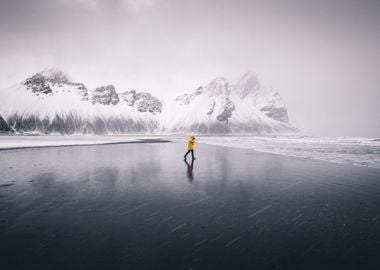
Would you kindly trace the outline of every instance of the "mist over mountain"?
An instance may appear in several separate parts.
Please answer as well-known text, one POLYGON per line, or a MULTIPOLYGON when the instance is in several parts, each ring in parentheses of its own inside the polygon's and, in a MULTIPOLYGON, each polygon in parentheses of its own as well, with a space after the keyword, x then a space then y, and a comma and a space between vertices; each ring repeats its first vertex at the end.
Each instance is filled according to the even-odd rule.
POLYGON ((65 73, 57 69, 46 69, 34 75, 15 85, 0 91, 0 130, 4 133, 26 134, 30 133, 53 134, 179 134, 187 133, 208 134, 272 134, 294 132, 298 130, 290 124, 286 107, 283 103, 278 92, 261 85, 256 74, 248 73, 244 75, 236 82, 232 83, 223 77, 216 78, 206 85, 199 87, 192 92, 181 95, 165 103, 161 100, 147 92, 141 92, 134 90, 118 90, 112 84, 89 90, 83 83, 74 81, 65 73))
POLYGON ((287 110, 280 97, 278 92, 260 85, 260 83, 256 74, 246 73, 235 83, 230 83, 225 77, 218 77, 205 86, 198 87, 195 91, 178 96, 168 107, 169 108, 163 118, 165 123, 164 130, 176 133, 187 133, 192 132, 210 134, 239 134, 243 133, 260 134, 283 133, 293 132, 297 129, 290 125, 287 110))

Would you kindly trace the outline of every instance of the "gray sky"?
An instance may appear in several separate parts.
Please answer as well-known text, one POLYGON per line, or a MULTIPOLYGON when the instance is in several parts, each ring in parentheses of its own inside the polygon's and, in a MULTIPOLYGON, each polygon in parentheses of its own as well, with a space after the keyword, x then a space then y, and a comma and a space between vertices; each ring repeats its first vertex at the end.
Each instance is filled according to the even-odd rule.
POLYGON ((0 0, 0 88, 7 87, 47 67, 57 67, 65 71, 75 79, 92 87, 112 83, 119 91, 133 89, 149 91, 161 98, 166 98, 190 91, 218 76, 223 75, 233 80, 249 70, 257 73, 263 82, 279 91, 288 108, 291 122, 304 131, 323 136, 380 136, 380 0, 299 0, 283 1, 205 0, 41 0, 0 0))

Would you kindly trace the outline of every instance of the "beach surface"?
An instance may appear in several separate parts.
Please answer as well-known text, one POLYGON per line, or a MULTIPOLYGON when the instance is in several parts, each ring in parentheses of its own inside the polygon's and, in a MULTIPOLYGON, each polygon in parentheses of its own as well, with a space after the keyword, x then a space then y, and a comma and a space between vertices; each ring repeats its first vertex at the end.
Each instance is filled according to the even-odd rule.
POLYGON ((31 148, 57 147, 74 146, 97 145, 115 144, 128 143, 133 143, 146 142, 154 140, 166 140, 166 137, 161 136, 125 135, 79 135, 64 136, 60 135, 44 135, 42 136, 0 136, 0 151, 5 150, 9 150, 31 148))
POLYGON ((330 163, 256 152, 249 149, 238 149, 197 143, 195 153, 197 158, 193 163, 182 160, 187 146, 183 143, 152 140, 139 143, 18 149, 0 151, 0 249, 2 269, 378 269, 380 264, 380 169, 330 163))

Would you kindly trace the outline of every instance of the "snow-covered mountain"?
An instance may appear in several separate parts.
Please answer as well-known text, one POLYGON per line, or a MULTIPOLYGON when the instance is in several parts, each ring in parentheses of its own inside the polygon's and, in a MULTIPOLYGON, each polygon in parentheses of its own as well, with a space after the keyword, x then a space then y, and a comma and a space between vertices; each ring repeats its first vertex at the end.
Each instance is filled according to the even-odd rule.
POLYGON ((13 131, 20 133, 44 133, 77 134, 90 133, 99 134, 148 133, 203 133, 210 134, 233 133, 253 133, 258 134, 292 132, 297 130, 289 124, 287 110, 277 92, 269 88, 261 86, 256 75, 247 73, 237 83, 230 83, 227 79, 220 77, 215 79, 205 86, 198 88, 190 94, 185 94, 165 104, 161 100, 146 92, 139 92, 135 90, 123 91, 117 91, 113 85, 101 86, 89 91, 83 83, 75 82, 67 75, 58 69, 48 69, 34 75, 20 83, 0 91, 0 131, 5 132, 13 131))
POLYGON ((261 85, 256 75, 252 73, 247 73, 240 78, 236 83, 231 83, 223 77, 216 78, 205 86, 198 87, 196 90, 189 94, 184 94, 176 98, 168 107, 171 108, 163 115, 165 126, 163 128, 170 132, 181 133, 190 133, 188 132, 213 134, 246 133, 264 134, 273 133, 288 133, 298 130, 289 124, 287 109, 282 102, 278 92, 261 85))
MULTIPOLYGON (((68 76, 58 69, 47 69, 32 76, 24 81, 6 89, 0 91, 0 114, 10 128, 16 132, 23 133, 27 132, 73 134, 91 133, 96 134, 141 133, 154 133, 159 127, 159 116, 149 110, 144 111, 120 98, 113 85, 101 87, 89 91, 84 84, 75 82, 68 76)), ((149 104, 154 97, 147 93, 137 93, 140 102, 149 104)), ((158 99, 154 101, 159 103, 158 99)))

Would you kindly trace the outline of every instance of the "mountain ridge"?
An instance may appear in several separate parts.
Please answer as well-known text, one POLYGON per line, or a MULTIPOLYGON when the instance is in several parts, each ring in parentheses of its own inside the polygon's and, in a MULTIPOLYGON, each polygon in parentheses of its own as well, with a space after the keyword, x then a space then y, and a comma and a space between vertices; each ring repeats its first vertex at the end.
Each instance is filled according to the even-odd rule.
POLYGON ((224 77, 217 77, 205 86, 201 86, 192 92, 183 94, 176 98, 174 104, 171 105, 177 113, 168 115, 165 122, 170 126, 166 129, 181 133, 197 132, 211 134, 221 134, 251 133, 258 134, 297 132, 297 129, 290 124, 287 110, 278 92, 261 85, 256 74, 252 73, 245 73, 237 82, 231 83, 224 77))
POLYGON ((34 133, 50 134, 54 133, 63 134, 132 134, 199 133, 213 134, 250 133, 259 134, 293 132, 298 131, 289 122, 287 111, 277 91, 262 87, 256 74, 246 73, 235 83, 231 83, 224 77, 218 77, 188 94, 182 94, 167 104, 158 98, 147 92, 139 92, 135 90, 125 90, 119 91, 111 84, 93 89, 89 89, 82 83, 73 81, 70 76, 58 69, 46 69, 37 73, 12 87, 0 91, 0 130, 19 134, 34 133))

